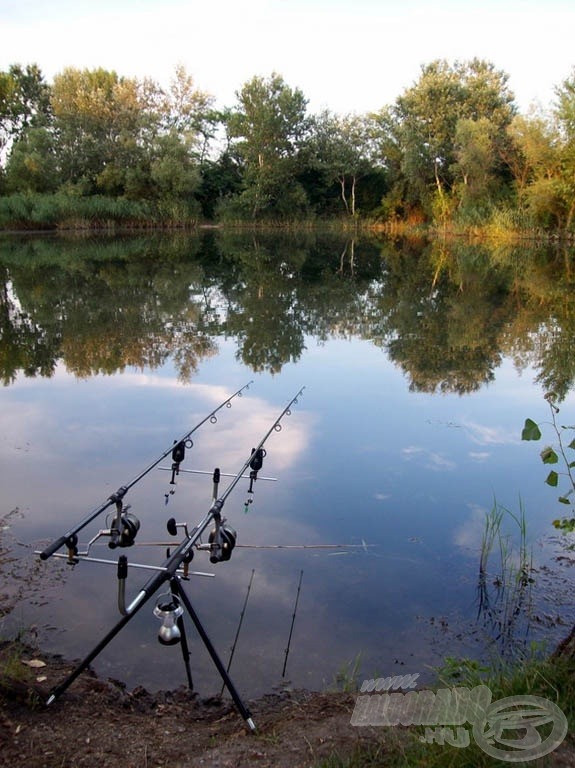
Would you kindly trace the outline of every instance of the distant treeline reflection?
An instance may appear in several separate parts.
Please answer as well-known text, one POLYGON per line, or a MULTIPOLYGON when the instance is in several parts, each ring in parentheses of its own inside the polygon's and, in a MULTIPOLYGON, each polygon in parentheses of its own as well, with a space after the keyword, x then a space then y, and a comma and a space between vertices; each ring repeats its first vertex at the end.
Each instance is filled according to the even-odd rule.
POLYGON ((128 367, 159 367, 171 356, 182 380, 190 380, 205 357, 217 354, 219 337, 236 339, 238 357, 255 371, 279 372, 285 364, 300 359, 311 336, 320 343, 331 338, 362 338, 379 347, 405 373, 412 391, 469 393, 491 381, 503 357, 511 357, 518 368, 534 367, 541 385, 563 399, 575 381, 575 254, 562 248, 491 247, 444 241, 382 240, 316 233, 244 233, 209 230, 198 236, 183 235, 134 238, 5 238, 0 241, 0 267, 2 276, 0 366, 3 383, 9 385, 21 371, 27 376, 51 376, 60 360, 78 377, 119 372, 128 367))

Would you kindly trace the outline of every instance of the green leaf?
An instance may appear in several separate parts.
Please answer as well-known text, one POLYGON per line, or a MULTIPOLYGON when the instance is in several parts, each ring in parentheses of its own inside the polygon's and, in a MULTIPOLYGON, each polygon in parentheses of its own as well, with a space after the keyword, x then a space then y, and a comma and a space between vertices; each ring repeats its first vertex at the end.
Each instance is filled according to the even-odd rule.
POLYGON ((558 476, 557 472, 553 471, 551 471, 547 477, 545 481, 549 486, 556 487, 558 484, 558 476))
POLYGON ((558 497, 558 501, 563 504, 569 505, 570 504, 570 500, 567 498, 563 496, 559 496, 561 497, 558 497))
POLYGON ((539 428, 537 424, 531 419, 527 418, 525 421, 524 427, 522 432, 521 439, 526 441, 535 440, 539 440, 541 437, 541 433, 539 428))
POLYGON ((567 447, 575 450, 575 437, 567 447))
POLYGON ((541 458, 544 464, 554 464, 558 462, 558 457, 554 449, 548 446, 540 454, 541 458))

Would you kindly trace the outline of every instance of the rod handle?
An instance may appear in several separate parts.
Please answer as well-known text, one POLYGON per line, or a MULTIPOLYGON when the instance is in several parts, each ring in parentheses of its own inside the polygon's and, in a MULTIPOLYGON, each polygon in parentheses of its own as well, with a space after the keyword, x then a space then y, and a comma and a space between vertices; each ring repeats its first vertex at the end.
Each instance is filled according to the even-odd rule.
POLYGON ((67 543, 68 536, 62 536, 56 540, 42 551, 40 555, 41 560, 46 560, 65 544, 67 543))

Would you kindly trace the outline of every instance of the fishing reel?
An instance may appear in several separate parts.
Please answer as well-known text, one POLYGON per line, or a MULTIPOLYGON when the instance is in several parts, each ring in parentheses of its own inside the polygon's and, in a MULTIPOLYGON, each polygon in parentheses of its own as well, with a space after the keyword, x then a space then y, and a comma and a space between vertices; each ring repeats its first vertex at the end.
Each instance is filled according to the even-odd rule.
POLYGON ((231 526, 222 523, 216 526, 210 533, 208 539, 210 551, 210 562, 214 564, 218 562, 230 561, 232 551, 236 545, 237 533, 231 526))
POLYGON ((128 506, 113 523, 109 530, 110 540, 107 545, 111 549, 129 547, 135 543, 135 539, 140 528, 140 522, 135 515, 127 513, 128 506))

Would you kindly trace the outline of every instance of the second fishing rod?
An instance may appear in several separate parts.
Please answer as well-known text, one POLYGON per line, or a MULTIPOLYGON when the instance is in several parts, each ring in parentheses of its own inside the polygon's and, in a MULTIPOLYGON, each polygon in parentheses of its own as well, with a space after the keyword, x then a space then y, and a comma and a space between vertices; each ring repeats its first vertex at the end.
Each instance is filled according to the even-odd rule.
POLYGON ((125 511, 123 500, 128 491, 141 480, 171 453, 173 461, 173 474, 177 472, 179 466, 185 455, 185 447, 191 447, 191 436, 208 421, 214 424, 217 420, 216 414, 224 407, 231 407, 232 400, 236 397, 241 397, 244 390, 248 389, 254 381, 250 381, 221 403, 191 429, 178 439, 156 459, 130 481, 124 485, 120 486, 117 491, 107 498, 106 501, 89 513, 86 517, 64 534, 54 541, 40 553, 40 558, 45 561, 64 545, 68 547, 70 558, 75 554, 77 542, 77 534, 97 517, 112 506, 116 505, 116 518, 111 529, 111 548, 125 545, 122 539, 122 529, 126 528, 127 545, 131 544, 137 532, 137 522, 125 517, 126 526, 122 526, 122 516, 125 511))
MULTIPOLYGON (((186 537, 164 563, 160 572, 150 578, 126 610, 128 614, 134 611, 142 601, 158 588, 159 584, 175 574, 182 563, 189 559, 205 530, 213 523, 216 527, 210 534, 210 562, 215 563, 228 560, 235 542, 235 532, 232 540, 227 534, 229 530, 223 526, 222 510, 226 501, 248 468, 251 468, 250 479, 252 485, 258 470, 252 467, 260 467, 263 460, 261 453, 265 444, 273 432, 281 430, 281 422, 285 415, 290 415, 292 406, 297 403, 306 387, 302 387, 290 401, 255 448, 222 494, 215 498, 210 509, 203 519, 188 533, 186 528, 186 537)), ((172 518, 168 523, 168 530, 173 536, 179 527, 172 518)))

